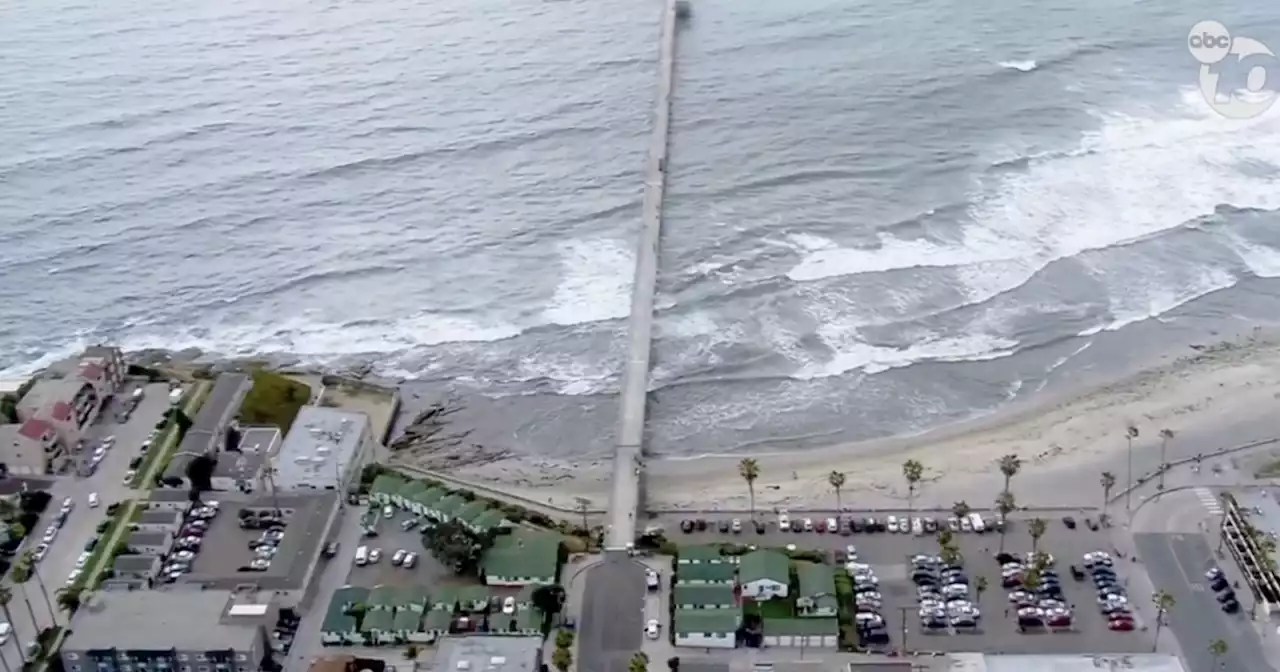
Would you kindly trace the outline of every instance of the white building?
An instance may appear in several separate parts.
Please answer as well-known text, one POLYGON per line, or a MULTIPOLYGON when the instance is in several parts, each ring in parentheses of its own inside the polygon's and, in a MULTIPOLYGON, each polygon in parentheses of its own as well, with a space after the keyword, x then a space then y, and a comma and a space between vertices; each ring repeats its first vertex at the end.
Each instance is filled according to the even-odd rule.
POLYGON ((741 596, 758 600, 764 600, 776 598, 785 599, 788 595, 790 580, 790 559, 782 553, 771 550, 758 550, 746 554, 741 557, 738 568, 738 580, 741 587, 741 596))
POLYGON ((840 630, 836 618, 796 618, 794 619, 764 619, 762 623, 763 633, 763 643, 769 647, 837 648, 840 630))
POLYGON ((358 472, 365 459, 374 453, 375 442, 368 416, 363 413, 318 406, 306 406, 301 409, 272 463, 274 485, 282 491, 335 489, 344 490, 358 472))

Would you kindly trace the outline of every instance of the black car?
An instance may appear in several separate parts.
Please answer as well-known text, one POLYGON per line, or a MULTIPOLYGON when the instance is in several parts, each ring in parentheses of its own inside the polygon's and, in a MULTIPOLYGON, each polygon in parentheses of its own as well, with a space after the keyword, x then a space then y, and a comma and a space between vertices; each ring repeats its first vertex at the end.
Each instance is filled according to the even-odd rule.
POLYGON ((1224 604, 1230 601, 1236 600, 1236 596, 1234 591, 1227 591, 1217 596, 1217 599, 1220 603, 1224 604))
POLYGON ((1222 610, 1227 613, 1236 613, 1240 611, 1240 605, 1238 601, 1234 599, 1221 603, 1222 610))
POLYGON ((695 526, 692 520, 685 519, 680 522, 680 528, 682 532, 686 533, 690 533, 694 531, 695 526))
POLYGON ((695 522, 695 527, 698 532, 702 532, 706 531, 707 526, 707 522, 702 519, 697 519, 695 522))
POLYGON ((755 521, 754 524, 755 530, 757 534, 765 534, 767 531, 767 527, 764 522, 759 521, 755 521))
POLYGON ((324 558, 332 558, 336 556, 339 550, 340 546, 338 542, 332 542, 325 545, 322 553, 324 558))
POLYGON ((727 520, 721 520, 718 524, 718 528, 721 533, 728 533, 730 530, 730 522, 727 520))
POLYGON ((1219 577, 1210 584, 1211 589, 1217 592, 1226 591, 1230 592, 1229 589, 1230 587, 1225 578, 1219 577))
POLYGON ((1005 552, 1001 552, 996 555, 996 562, 1002 566, 1014 562, 1019 562, 1020 559, 1015 555, 1005 552))
POLYGON ((848 527, 851 531, 855 533, 859 533, 863 532, 866 528, 865 523, 859 519, 853 518, 848 521, 848 527))
POLYGON ((1062 519, 1065 526, 1069 529, 1076 529, 1077 525, 1075 519, 1069 516, 1067 516, 1062 519))

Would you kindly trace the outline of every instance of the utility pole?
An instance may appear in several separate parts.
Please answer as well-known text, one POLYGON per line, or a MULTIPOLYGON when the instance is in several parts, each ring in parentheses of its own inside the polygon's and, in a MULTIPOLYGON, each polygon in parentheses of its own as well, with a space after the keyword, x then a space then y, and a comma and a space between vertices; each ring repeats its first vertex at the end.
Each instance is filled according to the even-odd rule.
POLYGON ((901 621, 901 642, 900 646, 903 654, 906 655, 907 651, 907 618, 908 612, 914 608, 910 606, 904 606, 900 608, 902 618, 901 621))

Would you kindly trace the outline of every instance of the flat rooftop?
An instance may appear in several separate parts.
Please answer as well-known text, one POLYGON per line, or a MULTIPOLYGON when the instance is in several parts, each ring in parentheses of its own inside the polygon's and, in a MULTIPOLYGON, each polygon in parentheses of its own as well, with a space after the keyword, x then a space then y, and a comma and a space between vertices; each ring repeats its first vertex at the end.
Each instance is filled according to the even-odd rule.
POLYGON ((275 484, 282 490, 335 488, 359 451, 362 435, 369 430, 369 419, 364 413, 319 406, 303 406, 273 461, 275 484))
POLYGON ((113 570, 118 574, 122 573, 133 574, 142 574, 152 571, 155 567, 157 556, 144 554, 140 555, 121 555, 116 558, 112 566, 113 570))
POLYGON ((229 593, 220 591, 164 591, 138 590, 99 593, 86 600, 72 620, 71 631, 63 645, 63 651, 82 651, 96 649, 141 650, 171 649, 205 651, 231 648, 245 650, 252 646, 261 623, 223 618, 230 599, 229 593))
POLYGON ((172 536, 166 532, 153 532, 139 531, 132 533, 129 537, 127 544, 134 547, 155 546, 160 546, 166 543, 172 536))
POLYGON ((1064 654, 1026 655, 1004 654, 951 654, 951 668, 952 672, 1096 672, 1100 670, 1133 670, 1139 672, 1186 672, 1177 656, 1162 654, 1064 654))
POLYGON ((240 373, 222 373, 218 377, 213 387, 193 420, 191 431, 215 432, 220 430, 224 419, 234 416, 239 409, 239 395, 242 387, 249 384, 249 375, 240 373))
POLYGON ((183 515, 179 511, 167 510, 149 509, 141 512, 140 516, 136 522, 142 525, 166 525, 175 527, 179 526, 183 519, 183 515))
POLYGON ((261 589, 274 591, 295 590, 302 587, 317 560, 339 501, 339 493, 328 491, 307 493, 281 493, 275 498, 259 494, 246 496, 240 493, 216 493, 221 510, 210 526, 200 553, 196 555, 191 572, 178 579, 178 584, 196 584, 212 589, 229 590, 252 583, 261 589), (243 509, 271 509, 276 501, 286 513, 286 525, 279 549, 267 571, 239 571, 254 558, 248 542, 261 538, 262 531, 240 529, 239 512, 243 509))
POLYGON ((255 427, 241 427, 240 451, 223 451, 218 453, 213 477, 249 481, 256 480, 269 458, 269 453, 280 431, 273 427, 255 427))
POLYGON ((435 663, 436 669, 449 672, 465 669, 487 672, 537 672, 537 656, 542 646, 541 637, 519 637, 475 635, 471 636, 449 636, 439 642, 435 663))

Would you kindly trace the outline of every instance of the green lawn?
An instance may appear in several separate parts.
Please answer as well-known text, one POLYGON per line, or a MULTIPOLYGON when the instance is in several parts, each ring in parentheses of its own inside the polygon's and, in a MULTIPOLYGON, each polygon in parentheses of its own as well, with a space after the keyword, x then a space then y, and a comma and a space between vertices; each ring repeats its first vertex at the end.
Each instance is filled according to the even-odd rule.
POLYGON ((794 601, 790 599, 777 599, 758 601, 748 599, 743 601, 743 614, 758 614, 765 619, 789 619, 795 617, 795 610, 794 601))
POLYGON ((261 424, 278 426, 283 434, 287 434, 300 409, 310 401, 311 389, 304 384, 281 375, 263 370, 259 370, 252 373, 253 386, 244 399, 239 415, 241 424, 261 424))
POLYGON ((84 569, 73 586, 90 590, 97 587, 98 577, 113 560, 114 550, 128 530, 130 525, 142 511, 133 500, 125 500, 111 519, 107 529, 101 536, 86 564, 84 569))
MULTIPOLYGON (((170 420, 145 455, 129 487, 147 489, 156 476, 168 463, 178 444, 178 428, 175 421, 170 420)), ((210 383, 198 380, 183 396, 180 406, 188 417, 192 417, 198 410, 210 388, 210 383)))

